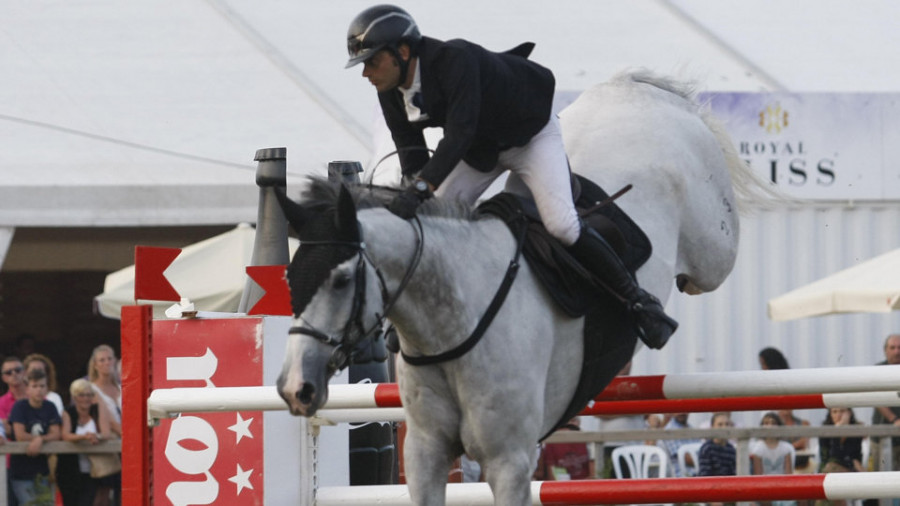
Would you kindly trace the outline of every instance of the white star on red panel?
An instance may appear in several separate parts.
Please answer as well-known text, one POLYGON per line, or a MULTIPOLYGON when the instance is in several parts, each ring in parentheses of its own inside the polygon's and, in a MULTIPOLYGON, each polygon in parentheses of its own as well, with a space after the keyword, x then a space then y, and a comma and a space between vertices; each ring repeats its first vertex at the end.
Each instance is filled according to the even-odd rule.
POLYGON ((238 444, 244 436, 251 438, 254 438, 249 428, 250 423, 254 420, 252 418, 245 420, 241 417, 240 413, 236 413, 237 421, 234 425, 228 427, 228 430, 235 432, 236 436, 235 444, 238 444))
POLYGON ((237 464, 236 469, 236 475, 227 479, 236 484, 237 488, 236 495, 239 495, 244 488, 254 489, 250 481, 250 476, 253 472, 253 469, 245 471, 241 468, 240 464, 237 464))

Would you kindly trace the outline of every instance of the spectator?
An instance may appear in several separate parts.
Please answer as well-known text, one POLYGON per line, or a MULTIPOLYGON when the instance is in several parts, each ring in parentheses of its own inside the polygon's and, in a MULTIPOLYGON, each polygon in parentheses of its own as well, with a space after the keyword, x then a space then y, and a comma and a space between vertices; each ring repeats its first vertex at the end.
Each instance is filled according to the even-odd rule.
MULTIPOLYGON (((90 383, 82 377, 72 382, 69 392, 74 403, 67 407, 62 416, 62 440, 93 445, 111 436, 108 411, 104 403, 94 404, 95 393, 90 383)), ((65 506, 99 506, 109 504, 109 492, 115 484, 106 478, 94 479, 90 476, 91 462, 85 454, 59 454, 56 475, 56 479, 65 506)))
POLYGON ((114 350, 109 345, 100 345, 94 349, 88 364, 88 377, 97 396, 94 402, 104 402, 110 414, 111 428, 114 433, 121 437, 121 391, 116 358, 114 350))
MULTIPOLYGON (((881 424, 891 424, 895 426, 900 426, 900 406, 892 407, 876 407, 873 412, 872 421, 872 425, 881 424)), ((876 365, 900 365, 900 334, 891 334, 886 339, 884 343, 884 348, 885 360, 876 365)), ((894 472, 900 470, 900 437, 893 437, 891 443, 892 447, 891 468, 894 472)), ((880 438, 873 438, 873 442, 870 446, 871 462, 879 462, 881 459, 881 453, 880 438)), ((873 464, 873 471, 875 467, 873 464)))
MULTIPOLYGON (((590 458, 586 443, 548 443, 543 446, 539 465, 534 478, 540 480, 576 480, 592 478, 594 475, 593 462, 590 458)), ((575 417, 558 430, 580 431, 580 421, 579 417, 575 417)))
POLYGON ((9 418, 13 428, 12 436, 14 440, 29 443, 25 454, 11 454, 10 476, 13 490, 19 504, 30 506, 54 506, 55 489, 51 482, 47 455, 41 453, 41 448, 44 442, 60 440, 61 419, 54 405, 45 399, 48 387, 46 375, 41 371, 35 370, 27 377, 26 398, 15 402, 9 418))
MULTIPOLYGON (((788 361, 785 357, 778 349, 771 347, 763 348, 759 353, 759 360, 761 369, 766 370, 781 370, 790 368, 788 361)), ((794 416, 791 410, 787 409, 783 409, 778 411, 778 416, 784 426, 809 426, 809 422, 794 416)), ((793 472, 798 473, 811 473, 815 471, 814 467, 811 464, 809 455, 797 455, 793 464, 793 472)), ((809 438, 805 437, 795 437, 788 441, 794 448, 796 453, 808 449, 809 442, 809 438)))
POLYGON ((56 369, 52 361, 44 355, 37 353, 33 353, 25 357, 23 363, 25 367, 25 374, 28 375, 33 370, 39 370, 43 371, 47 378, 48 388, 46 399, 54 404, 61 416, 64 410, 62 398, 57 392, 57 384, 56 369))
MULTIPOLYGON (((776 437, 768 437, 751 442, 750 447, 752 474, 759 475, 786 474, 792 474, 793 464, 790 458, 793 450, 791 444, 776 437)), ((761 427, 778 427, 783 425, 779 416, 773 412, 767 412, 761 420, 761 427)))
POLYGON ((788 369, 790 368, 787 360, 784 356, 778 349, 771 347, 763 348, 759 353, 759 360, 761 369, 766 370, 777 370, 788 369))
POLYGON ((462 474, 462 483, 474 483, 482 481, 481 472, 481 468, 480 464, 465 453, 460 456, 460 467, 462 474))
MULTIPOLYGON (((861 461, 862 457, 862 437, 835 437, 833 438, 820 438, 820 452, 821 472, 843 472, 864 471, 861 461)), ((822 425, 847 426, 859 424, 851 408, 831 408, 822 425)))
MULTIPOLYGON (((793 446, 796 455, 793 465, 793 472, 796 474, 806 474, 815 472, 815 466, 813 465, 809 455, 801 455, 798 453, 809 450, 809 437, 799 436, 786 440, 793 446)), ((781 409, 777 413, 784 426, 810 426, 809 420, 802 419, 794 415, 793 411, 789 409, 781 409)))
MULTIPOLYGON (((641 430, 646 428, 646 423, 643 415, 597 415, 598 425, 597 430, 601 432, 614 431, 641 430)), ((614 450, 620 446, 635 444, 642 444, 638 441, 609 441, 604 443, 603 448, 603 478, 615 478, 611 455, 614 450)), ((619 372, 616 376, 628 376, 633 362, 629 361, 619 372)), ((622 465, 622 470, 624 475, 623 478, 629 478, 627 466, 622 465)))
MULTIPOLYGON (((24 365, 20 359, 14 356, 9 356, 4 359, 0 368, 2 372, 2 380, 7 385, 8 389, 7 393, 0 397, 0 423, 7 438, 12 439, 12 428, 8 420, 12 409, 16 401, 26 398, 26 384, 24 380, 24 365)), ((7 474, 7 502, 9 506, 17 506, 17 502, 13 492, 12 485, 9 473, 10 457, 8 454, 6 458, 7 474)))
POLYGON ((0 417, 5 425, 4 428, 7 434, 11 433, 11 428, 8 422, 9 415, 15 402, 26 397, 26 387, 24 371, 25 371, 24 365, 20 359, 14 356, 9 356, 4 359, 0 368, 2 375, 3 382, 7 385, 7 393, 0 397, 0 417))
MULTIPOLYGON (((706 441, 699 450, 699 476, 732 476, 736 474, 736 448, 724 437, 706 441)), ((710 423, 711 427, 715 429, 724 429, 732 426, 730 414, 725 411, 713 414, 710 423)))
MULTIPOLYGON (((664 428, 664 417, 657 414, 649 414, 645 416, 645 427, 648 429, 660 429, 664 428)), ((657 441, 654 439, 648 439, 644 441, 644 444, 649 445, 656 445, 657 441)))
MULTIPOLYGON (((677 456, 678 448, 685 444, 696 443, 701 441, 698 439, 664 439, 659 442, 659 446, 666 450, 672 464, 673 474, 676 477, 684 477, 685 470, 680 469, 677 456)), ((689 413, 676 413, 664 428, 668 430, 691 429, 688 423, 689 413)), ((686 464, 693 466, 697 465, 692 459, 689 453, 686 457, 686 464)))

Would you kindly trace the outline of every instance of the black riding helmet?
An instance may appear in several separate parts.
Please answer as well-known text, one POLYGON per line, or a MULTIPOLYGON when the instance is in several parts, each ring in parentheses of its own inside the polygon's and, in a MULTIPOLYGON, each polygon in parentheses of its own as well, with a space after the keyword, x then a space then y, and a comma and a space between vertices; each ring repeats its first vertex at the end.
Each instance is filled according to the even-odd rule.
POLYGON ((381 49, 387 49, 393 53, 401 68, 401 82, 405 81, 408 64, 399 57, 398 48, 401 43, 407 43, 413 51, 421 38, 419 30, 415 21, 405 10, 393 5, 384 4, 370 7, 359 14, 354 18, 349 27, 347 37, 347 44, 349 59, 345 68, 349 68, 365 61, 370 58, 381 49))

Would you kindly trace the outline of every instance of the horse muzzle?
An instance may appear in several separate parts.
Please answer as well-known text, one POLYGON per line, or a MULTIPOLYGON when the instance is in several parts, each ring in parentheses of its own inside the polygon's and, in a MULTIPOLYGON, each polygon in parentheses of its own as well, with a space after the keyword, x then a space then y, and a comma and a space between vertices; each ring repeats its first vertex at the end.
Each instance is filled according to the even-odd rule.
POLYGON ((291 387, 287 385, 279 378, 277 390, 288 406, 289 410, 293 415, 309 417, 313 416, 316 412, 324 403, 327 396, 327 390, 323 391, 319 389, 311 382, 300 382, 299 385, 291 387))

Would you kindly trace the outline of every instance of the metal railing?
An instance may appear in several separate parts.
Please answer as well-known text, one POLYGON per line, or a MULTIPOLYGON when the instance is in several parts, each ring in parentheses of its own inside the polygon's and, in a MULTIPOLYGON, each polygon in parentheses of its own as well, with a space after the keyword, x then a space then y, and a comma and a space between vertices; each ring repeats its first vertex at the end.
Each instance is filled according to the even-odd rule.
MULTIPOLYGON (((89 444, 58 441, 45 442, 40 449, 40 454, 101 453, 122 453, 122 439, 107 439, 93 445, 89 444)), ((22 454, 26 453, 29 442, 22 442, 6 441, 0 445, 0 455, 11 454, 22 454)), ((8 506, 7 485, 7 465, 3 461, 0 465, 0 506, 8 506)), ((6 460, 4 456, 2 460, 6 460)))

